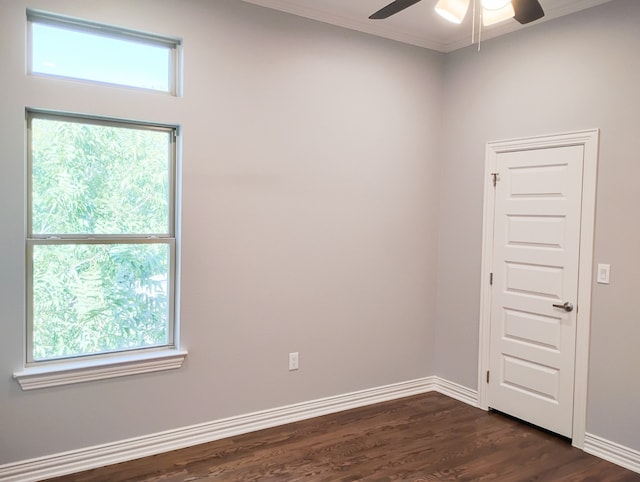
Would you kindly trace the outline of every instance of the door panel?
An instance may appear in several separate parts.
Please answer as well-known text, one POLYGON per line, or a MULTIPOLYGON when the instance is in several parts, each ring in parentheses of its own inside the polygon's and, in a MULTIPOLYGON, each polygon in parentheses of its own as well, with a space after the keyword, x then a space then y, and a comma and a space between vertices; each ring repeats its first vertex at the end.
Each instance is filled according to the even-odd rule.
POLYGON ((532 246, 552 248, 561 248, 564 246, 566 227, 564 217, 556 216, 517 216, 513 215, 508 217, 507 246, 532 246))
POLYGON ((504 309, 504 331, 503 335, 505 338, 546 348, 556 350, 560 350, 561 346, 561 319, 556 317, 538 315, 527 312, 523 312, 510 309, 504 309))
POLYGON ((497 157, 498 180, 495 193, 493 268, 494 277, 491 304, 491 313, 489 406, 565 436, 571 437, 575 360, 576 310, 569 312, 552 304, 577 303, 583 158, 584 146, 564 146, 560 147, 499 153, 497 157))
POLYGON ((546 399, 554 402, 558 400, 559 386, 559 370, 537 363, 505 355, 503 359, 504 367, 504 377, 503 384, 513 389, 522 391, 526 395, 533 395, 534 397, 546 399))
POLYGON ((505 288, 506 292, 516 294, 552 297, 559 300, 562 290, 563 273, 562 269, 556 266, 544 266, 527 263, 523 263, 505 262, 505 288))

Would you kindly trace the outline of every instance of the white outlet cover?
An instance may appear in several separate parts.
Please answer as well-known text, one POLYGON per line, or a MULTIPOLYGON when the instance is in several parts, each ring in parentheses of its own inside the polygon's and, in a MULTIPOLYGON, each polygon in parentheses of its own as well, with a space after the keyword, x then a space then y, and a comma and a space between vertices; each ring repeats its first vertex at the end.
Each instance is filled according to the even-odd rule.
POLYGON ((597 267, 597 283, 604 284, 609 284, 610 282, 610 265, 608 264, 598 264, 597 267))
POLYGON ((299 354, 298 352, 294 352, 289 354, 289 370, 291 371, 300 369, 299 368, 299 354))

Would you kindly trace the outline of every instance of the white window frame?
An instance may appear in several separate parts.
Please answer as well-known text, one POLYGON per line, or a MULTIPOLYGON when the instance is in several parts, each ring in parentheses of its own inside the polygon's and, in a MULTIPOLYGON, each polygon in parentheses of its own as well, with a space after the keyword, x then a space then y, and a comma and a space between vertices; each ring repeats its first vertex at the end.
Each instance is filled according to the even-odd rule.
POLYGON ((182 64, 182 43, 180 39, 143 32, 90 21, 33 9, 27 9, 27 34, 28 38, 27 59, 27 71, 29 75, 71 80, 95 84, 120 87, 158 93, 166 93, 176 96, 182 96, 182 84, 181 80, 182 64), (152 89, 130 85, 61 75, 33 72, 33 36, 32 27, 34 23, 62 28, 76 31, 120 40, 131 41, 167 48, 170 54, 170 59, 168 75, 169 79, 169 87, 168 91, 152 89))
POLYGON ((24 390, 34 389, 149 372, 180 368, 188 352, 179 349, 179 335, 177 315, 178 273, 177 245, 178 179, 179 126, 141 122, 121 119, 27 109, 26 114, 27 138, 27 222, 26 255, 27 305, 25 343, 25 369, 13 374, 24 390), (33 235, 31 226, 32 210, 32 189, 31 122, 33 118, 63 120, 109 126, 137 128, 168 132, 170 141, 169 178, 169 224, 167 233, 151 233, 118 235, 72 234, 33 235), (144 347, 110 352, 39 361, 33 361, 33 319, 31 310, 33 302, 32 254, 34 245, 85 244, 145 244, 158 243, 167 244, 170 250, 169 309, 169 337, 167 345, 152 347, 144 347))

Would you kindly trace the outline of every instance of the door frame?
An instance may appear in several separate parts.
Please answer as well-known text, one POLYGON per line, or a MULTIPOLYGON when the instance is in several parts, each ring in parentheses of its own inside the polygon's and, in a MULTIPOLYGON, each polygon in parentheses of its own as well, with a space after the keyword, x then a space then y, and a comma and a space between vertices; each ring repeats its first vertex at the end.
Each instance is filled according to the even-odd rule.
POLYGON ((498 154, 516 151, 581 145, 584 149, 584 164, 583 168, 579 271, 578 276, 577 322, 574 386, 572 445, 583 449, 586 431, 586 421, 592 284, 597 176, 599 141, 599 128, 581 131, 490 142, 486 144, 485 164, 482 265, 480 313, 478 392, 478 407, 488 411, 488 385, 486 381, 486 374, 489 369, 491 299, 490 273, 492 269, 495 196, 492 173, 496 171, 498 154))

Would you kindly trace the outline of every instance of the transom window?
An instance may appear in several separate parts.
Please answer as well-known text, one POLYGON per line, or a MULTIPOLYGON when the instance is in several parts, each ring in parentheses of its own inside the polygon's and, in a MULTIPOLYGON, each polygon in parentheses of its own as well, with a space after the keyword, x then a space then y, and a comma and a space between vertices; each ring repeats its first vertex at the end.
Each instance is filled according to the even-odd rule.
POLYGON ((63 77, 168 92, 177 94, 177 71, 179 40, 155 35, 142 33, 35 11, 27 11, 30 36, 29 61, 29 72, 33 74, 63 77))
POLYGON ((174 345, 176 128, 117 120, 37 112, 28 112, 28 213, 27 268, 28 296, 27 362, 31 363, 174 345))

